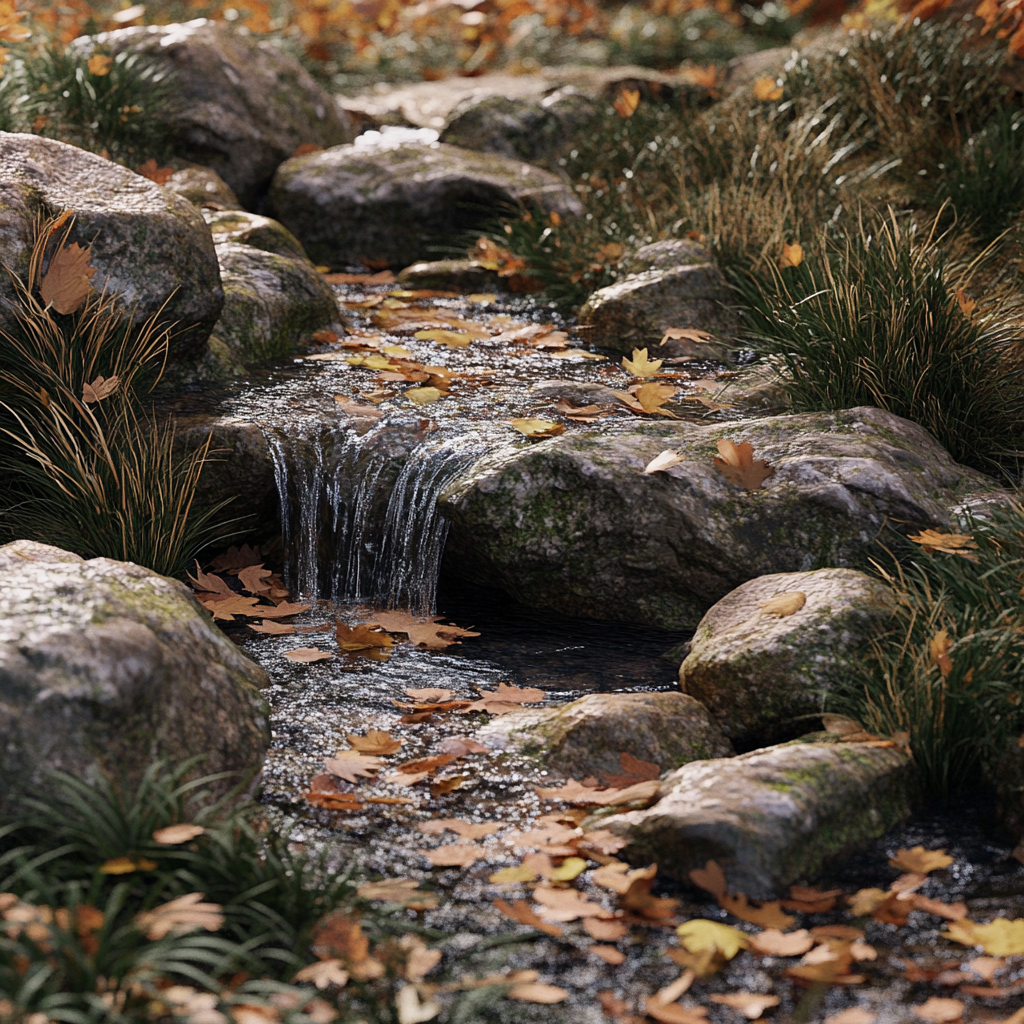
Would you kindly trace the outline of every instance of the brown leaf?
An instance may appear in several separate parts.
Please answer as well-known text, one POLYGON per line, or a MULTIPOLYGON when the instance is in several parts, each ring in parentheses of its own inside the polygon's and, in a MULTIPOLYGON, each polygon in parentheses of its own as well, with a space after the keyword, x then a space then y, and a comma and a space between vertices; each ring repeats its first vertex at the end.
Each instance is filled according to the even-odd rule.
POLYGON ((783 243, 782 252, 779 262, 779 268, 782 269, 798 267, 803 261, 804 257, 804 252, 802 246, 797 242, 792 243, 783 243))
POLYGON ((385 649, 391 647, 395 641, 388 635, 374 630, 368 625, 360 625, 352 627, 338 620, 335 631, 338 643, 342 650, 351 651, 357 651, 373 649, 385 649))
POLYGON ((419 884, 416 880, 402 877, 400 878, 384 879, 378 882, 368 882, 358 886, 357 895, 364 899, 398 903, 423 895, 417 892, 419 884))
POLYGON ((623 788, 641 782, 658 779, 661 773, 660 767, 652 762, 644 761, 627 752, 621 752, 619 757, 622 774, 616 775, 604 775, 603 780, 607 786, 615 788, 623 788))
POLYGON ((370 728, 364 737, 354 734, 348 734, 347 738, 352 748, 362 753, 386 756, 394 753, 400 749, 404 741, 393 737, 387 732, 370 728))
POLYGON ((628 926, 621 921, 586 917, 583 921, 583 929, 594 939, 605 942, 614 942, 628 934, 628 926))
POLYGON ((657 871, 657 865, 651 865, 647 868, 630 873, 631 879, 628 890, 620 896, 619 902, 621 909, 635 913, 649 920, 660 920, 673 916, 679 903, 678 899, 660 898, 652 896, 650 891, 657 871))
POLYGON ((633 116, 639 104, 640 98, 640 94, 639 90, 629 88, 623 84, 619 89, 613 102, 613 106, 617 114, 622 118, 627 119, 633 116))
POLYGON ((116 375, 109 378, 98 376, 90 383, 84 383, 82 399, 84 403, 90 404, 99 402, 116 392, 120 384, 120 380, 116 375))
POLYGON ((374 612, 373 623, 390 632, 405 633, 412 643, 433 650, 442 650, 460 641, 459 637, 476 636, 480 633, 441 622, 442 616, 420 617, 401 611, 374 612))
POLYGON ((454 696, 454 692, 448 689, 438 688, 409 688, 402 691, 407 695, 415 700, 424 707, 433 704, 448 702, 454 696))
POLYGON ((356 916, 339 908, 324 916, 314 927, 311 943, 312 952, 321 960, 340 960, 354 977, 360 980, 370 979, 383 973, 383 967, 369 957, 369 942, 356 916))
POLYGON ((717 900, 726 895, 728 891, 726 876, 715 860, 709 860, 703 869, 694 869, 689 872, 689 876, 695 885, 713 895, 717 900))
POLYGON ((607 856, 612 856, 628 845, 628 839, 617 835, 605 829, 599 829, 586 833, 579 841, 580 847, 607 856))
MULTIPOLYGON (((596 955, 609 964, 616 966, 624 962, 626 958, 625 954, 623 953, 614 946, 608 945, 593 945, 589 947, 589 952, 596 955)), ((586 918, 584 922, 592 920, 586 918)))
POLYGON ((418 827, 420 831, 430 834, 440 834, 447 830, 454 832, 464 839, 476 840, 495 833, 500 830, 501 825, 495 822, 472 823, 459 818, 450 818, 448 819, 435 819, 420 823, 418 827))
POLYGON ((738 445, 728 439, 722 438, 716 442, 720 456, 714 458, 714 466, 727 479, 749 491, 757 490, 774 471, 765 460, 754 460, 752 447, 749 442, 742 442, 738 445))
POLYGON ((293 978, 294 982, 311 982, 319 989, 324 989, 331 985, 342 987, 346 985, 350 975, 342 968, 343 962, 340 958, 326 960, 321 960, 308 965, 297 972, 293 978))
POLYGON ((771 928, 750 937, 750 948, 759 953, 767 955, 788 957, 802 955, 809 951, 814 944, 814 940, 810 932, 805 929, 786 934, 775 928, 771 928))
POLYGON ((360 777, 371 777, 373 773, 379 770, 383 763, 381 758, 352 751, 342 750, 333 758, 325 759, 324 764, 329 773, 351 783, 357 783, 360 777))
MULTIPOLYGON (((371 404, 360 402, 343 395, 338 394, 333 397, 335 402, 347 415, 377 420, 383 416, 383 412, 371 404)), ((403 375, 402 379, 407 379, 403 375)))
POLYGON ((761 604, 761 615, 774 615, 780 618, 789 617, 802 609, 806 603, 806 594, 800 591, 779 593, 761 604))
POLYGON ((81 248, 76 242, 55 252, 51 258, 48 269, 40 284, 40 295, 45 305, 53 307, 59 314, 71 314, 79 309, 89 292, 91 279, 97 269, 89 265, 91 246, 81 248))
POLYGON ((454 791, 462 786, 465 782, 469 780, 470 776, 452 776, 432 782, 429 788, 430 794, 433 797, 441 796, 454 791))
POLYGON ((418 759, 402 763, 396 766, 399 773, 416 774, 432 771, 439 767, 443 767, 457 759, 455 755, 448 754, 418 759))
POLYGON ((937 900, 925 897, 918 893, 914 893, 910 901, 914 909, 922 911, 949 920, 965 920, 968 913, 968 906, 962 902, 947 904, 937 900))
POLYGON ((966 535, 947 533, 928 529, 907 537, 913 542, 921 545, 927 553, 941 552, 956 554, 972 559, 976 557, 969 553, 979 547, 971 535, 966 535))
POLYGON ((307 604, 293 603, 285 601, 275 607, 265 606, 259 606, 248 613, 253 617, 258 617, 262 616, 265 619, 276 619, 288 617, 309 610, 311 606, 307 604))
POLYGON ((575 780, 569 780, 564 786, 553 788, 536 787, 535 792, 544 799, 557 800, 580 805, 609 806, 650 799, 659 793, 661 785, 659 780, 646 781, 623 789, 616 788, 601 790, 586 786, 575 780))
POLYGON ((221 905, 213 903, 203 903, 204 893, 194 892, 156 907, 152 910, 135 916, 135 925, 150 941, 156 941, 171 935, 185 934, 198 928, 213 931, 219 930, 225 924, 221 905))
POLYGON ((246 592, 253 594, 261 594, 270 591, 268 579, 273 576, 272 570, 264 569, 262 565, 252 565, 244 568, 236 574, 246 592))
POLYGON ((785 909, 808 913, 822 913, 831 910, 834 906, 839 896, 843 893, 842 889, 823 891, 810 887, 795 885, 790 887, 790 899, 782 901, 782 905, 785 909))
POLYGON ((216 572, 242 569, 260 563, 260 552, 259 547, 253 547, 246 544, 240 548, 232 545, 227 551, 213 559, 210 563, 210 568, 216 572))
POLYGON ((566 922, 586 917, 613 918, 612 912, 587 900, 583 894, 574 889, 557 889, 546 886, 539 886, 533 893, 534 900, 542 906, 541 916, 550 921, 566 922))
POLYGON ((721 896, 718 901, 720 906, 741 920, 758 925, 764 928, 776 928, 784 930, 792 926, 796 919, 784 913, 779 902, 771 902, 756 906, 750 905, 747 897, 742 894, 721 896))
POLYGON ((773 995, 756 994, 745 992, 735 992, 726 994, 719 994, 715 993, 708 995, 712 1002, 728 1006, 739 1011, 750 1020, 756 1020, 763 1014, 766 1009, 776 1006, 780 1003, 780 997, 773 995))
POLYGON ((449 753, 459 757, 479 753, 490 753, 490 748, 468 737, 458 736, 446 738, 438 744, 438 749, 445 753, 449 753))
POLYGON ((394 274, 389 270, 384 270, 377 273, 369 274, 335 273, 324 273, 323 280, 329 284, 349 284, 380 285, 393 284, 396 280, 394 274))
MULTIPOLYGON (((670 340, 687 340, 702 344, 712 343, 716 340, 713 335, 709 333, 698 329, 688 328, 675 328, 671 327, 665 329, 660 342, 658 343, 659 347, 664 345, 670 340)), ((713 383, 717 386, 718 382, 714 381, 713 383)))
POLYGON ((235 597, 235 593, 230 587, 220 576, 202 572, 196 560, 196 577, 186 574, 196 590, 211 593, 219 593, 235 597))
POLYGON ((261 624, 248 623, 249 628, 257 633, 269 635, 288 635, 293 634, 297 631, 294 625, 280 623, 268 620, 264 620, 261 624))
POLYGON ((235 615, 240 615, 248 617, 256 617, 274 609, 260 607, 257 611, 253 607, 257 601, 256 597, 245 597, 235 594, 218 599, 219 595, 198 594, 197 598, 202 606, 213 613, 214 620, 233 621, 235 615))
POLYGON ((526 925, 553 936, 559 936, 563 935, 563 929, 551 923, 542 920, 529 906, 523 899, 516 900, 511 904, 502 899, 493 899, 493 904, 502 914, 521 924, 526 925))
POLYGON ((175 172, 171 167, 159 167, 155 159, 151 158, 135 168, 135 172, 159 185, 165 185, 173 176, 175 172))
POLYGON ((188 841, 205 833, 206 829, 202 826, 193 824, 182 823, 165 827, 154 832, 152 837, 155 842, 162 845, 177 845, 188 841))
POLYGON ((942 998, 932 996, 925 1003, 914 1006, 913 1009, 916 1016, 933 1024, 951 1024, 962 1017, 965 1007, 964 1003, 956 999, 942 998))
POLYGON ((324 651, 314 647, 299 648, 286 652, 284 657, 292 661, 304 664, 324 660, 330 659, 334 657, 330 652, 324 651))
POLYGON ((655 997, 647 997, 645 1003, 645 1011, 647 1015, 662 1024, 706 1024, 706 1016, 708 1011, 703 1007, 686 1008, 676 1003, 663 1003, 655 997))
POLYGON ((925 850, 921 845, 908 849, 899 849, 889 861, 890 866, 906 872, 927 874, 932 871, 948 867, 954 862, 954 858, 947 855, 943 849, 935 850, 925 850))
POLYGON ((469 867, 478 860, 487 858, 487 852, 481 847, 463 843, 457 843, 442 846, 432 850, 419 850, 430 862, 434 867, 469 867))
POLYGON ((561 1002, 568 998, 568 992, 564 989, 553 985, 536 982, 513 986, 507 993, 508 998, 527 1002, 543 1004, 553 1004, 561 1002))

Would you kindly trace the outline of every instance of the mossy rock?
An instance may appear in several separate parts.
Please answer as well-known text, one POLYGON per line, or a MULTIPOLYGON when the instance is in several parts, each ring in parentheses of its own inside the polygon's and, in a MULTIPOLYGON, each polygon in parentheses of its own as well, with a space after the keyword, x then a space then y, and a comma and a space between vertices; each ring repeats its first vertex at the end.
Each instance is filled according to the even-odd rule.
POLYGON ((169 178, 162 183, 164 188, 180 196, 201 209, 220 210, 224 211, 241 210, 241 206, 233 190, 215 171, 210 168, 176 158, 168 161, 168 166, 173 172, 169 178))
POLYGON ((278 222, 266 217, 240 210, 230 210, 220 211, 207 209, 202 212, 217 246, 226 242, 235 242, 280 255, 306 260, 307 256, 301 245, 294 235, 278 222))

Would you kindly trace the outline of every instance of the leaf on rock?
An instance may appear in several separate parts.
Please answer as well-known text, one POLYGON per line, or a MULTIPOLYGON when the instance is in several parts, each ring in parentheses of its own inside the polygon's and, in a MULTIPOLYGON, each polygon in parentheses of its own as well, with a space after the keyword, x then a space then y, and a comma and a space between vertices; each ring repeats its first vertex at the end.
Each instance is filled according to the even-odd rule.
POLYGON ((621 364, 625 369, 636 377, 642 378, 655 376, 661 368, 663 360, 649 360, 648 355, 648 348, 642 349, 633 349, 632 358, 622 357, 621 364))
POLYGON ((761 604, 761 615, 773 615, 779 618, 789 617, 802 609, 806 603, 806 594, 798 591, 777 594, 761 604))
POLYGON ((296 630, 294 625, 275 622, 271 620, 264 620, 261 624, 249 623, 249 628, 258 633, 270 635, 285 635, 294 634, 296 630))
POLYGON ((520 899, 510 903, 502 899, 493 899, 493 904, 502 914, 518 923, 532 927, 549 935, 561 936, 564 930, 556 925, 543 920, 530 908, 526 901, 520 899))
POLYGON ((299 648, 286 652, 284 657, 292 661, 305 664, 323 660, 331 659, 335 656, 329 652, 313 647, 299 648))
POLYGON ((135 926, 152 941, 157 941, 171 935, 181 935, 200 928, 209 931, 218 931, 223 925, 225 920, 220 904, 200 902, 204 899, 204 893, 194 892, 156 907, 150 911, 138 914, 135 918, 135 926))
POLYGON ((666 470, 680 463, 685 460, 683 456, 672 450, 665 450, 648 463, 643 472, 646 475, 666 470))
POLYGON ((206 829, 201 825, 183 823, 182 824, 172 825, 155 831, 152 835, 153 840, 160 845, 177 845, 191 840, 205 833, 206 829))
POLYGON ((408 390, 404 393, 406 397, 416 405, 420 406, 430 404, 440 399, 443 393, 438 388, 431 386, 420 388, 413 388, 408 390))
POLYGON ((45 305, 53 307, 59 314, 71 314, 79 309, 89 292, 91 279, 97 269, 89 265, 91 246, 81 248, 76 242, 55 252, 50 261, 48 269, 39 285, 40 295, 45 305))
POLYGON ((85 404, 98 403, 117 391, 121 381, 116 375, 109 378, 98 376, 90 383, 84 383, 82 399, 85 404))
POLYGON ((899 849, 889 861, 890 866, 906 872, 911 872, 927 874, 932 871, 945 868, 954 863, 954 858, 946 854, 944 849, 932 850, 925 850, 921 845, 908 849, 899 849))
POLYGON ((717 445, 720 455, 714 458, 714 466, 727 479, 749 491, 757 490, 774 471, 765 460, 753 460, 753 449, 749 442, 743 442, 737 445, 730 440, 723 438, 718 440, 717 445))
POLYGON ((733 927, 705 919, 693 919, 678 926, 677 933, 684 948, 691 953, 710 952, 718 954, 729 961, 749 945, 749 937, 743 932, 733 927))
POLYGON ((479 859, 486 859, 488 853, 482 848, 471 844, 457 843, 442 846, 432 850, 419 850, 418 852, 427 858, 434 867, 469 867, 479 859))
POLYGON ((530 438, 550 438, 563 434, 565 430, 564 425, 543 419, 531 418, 516 418, 508 421, 510 425, 523 434, 530 438))
POLYGON ((339 620, 336 625, 336 636, 339 647, 343 650, 350 651, 358 651, 374 649, 386 649, 393 646, 394 641, 388 634, 376 631, 369 625, 359 625, 352 627, 339 620))
POLYGON ((788 957, 795 956, 801 956, 810 950, 814 944, 814 939, 809 931, 803 929, 787 934, 776 928, 769 928, 755 935, 749 937, 750 948, 759 953, 767 955, 788 957))
POLYGON ((353 750, 342 750, 333 758, 325 759, 324 764, 329 773, 350 783, 357 783, 359 778, 370 777, 383 766, 383 762, 380 757, 360 753, 353 750))
POLYGON ((763 1014, 765 1010, 778 1005, 781 998, 775 995, 756 994, 745 992, 735 992, 724 994, 713 993, 708 996, 712 1001, 739 1011, 750 1020, 756 1020, 763 1014))
POLYGON ((943 935, 952 940, 968 946, 980 946, 987 954, 1000 957, 1013 956, 1024 954, 1024 919, 1013 919, 997 918, 988 924, 981 924, 965 919, 951 922, 943 935))
POLYGON ((918 1017, 933 1024, 950 1024, 961 1019, 966 1005, 958 999, 935 997, 928 998, 925 1003, 913 1006, 914 1014, 918 1017))
POLYGON ((594 404, 583 406, 576 406, 562 397, 555 407, 557 412, 569 419, 584 422, 592 422, 603 415, 604 411, 602 406, 594 404))
POLYGON ((237 573, 238 578, 244 590, 251 594, 260 594, 268 592, 271 588, 268 579, 274 575, 272 570, 264 569, 262 565, 252 565, 244 568, 237 573))
POLYGON ((351 748, 365 754, 386 756, 397 752, 403 744, 404 740, 395 738, 385 731, 370 728, 364 737, 354 734, 347 735, 351 748))
POLYGON ((508 998, 527 1002, 543 1004, 553 1004, 565 1001, 568 997, 568 990, 549 984, 536 982, 513 986, 507 993, 508 998))

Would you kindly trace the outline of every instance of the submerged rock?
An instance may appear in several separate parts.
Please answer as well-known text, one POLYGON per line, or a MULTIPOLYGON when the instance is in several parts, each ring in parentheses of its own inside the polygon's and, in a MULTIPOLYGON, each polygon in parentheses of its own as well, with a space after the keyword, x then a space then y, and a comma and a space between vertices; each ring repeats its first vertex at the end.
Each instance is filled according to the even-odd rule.
POLYGON ((430 259, 434 245, 451 245, 453 236, 493 218, 500 211, 526 201, 564 216, 578 214, 582 207, 570 189, 551 173, 508 158, 437 144, 338 146, 325 151, 290 159, 279 168, 268 196, 268 212, 292 230, 315 261, 337 267, 358 264, 365 258, 388 261, 391 266, 406 267, 415 259, 430 259))
POLYGON ((624 775, 623 753, 656 765, 663 771, 697 760, 731 756, 733 748, 698 700, 676 692, 593 694, 554 708, 527 709, 498 717, 478 731, 475 738, 490 746, 539 758, 545 766, 579 780, 592 775, 602 779, 624 775))
POLYGON ((307 256, 298 240, 284 226, 270 218, 239 210, 217 211, 204 209, 203 214, 217 245, 228 242, 240 243, 258 249, 284 256, 307 260, 307 256))
POLYGON ((667 240, 643 247, 619 269, 627 276, 592 294, 579 312, 580 324, 589 327, 587 339, 597 346, 628 355, 635 348, 647 348, 653 352, 669 328, 696 329, 720 339, 718 344, 686 339, 675 339, 656 351, 658 355, 685 356, 695 359, 727 359, 730 339, 738 334, 742 322, 730 305, 735 301, 719 269, 708 252, 697 243, 674 240, 667 240))
POLYGON ((225 295, 224 308, 215 328, 214 338, 225 344, 233 360, 246 369, 290 354, 315 331, 327 329, 343 334, 335 295, 308 259, 284 255, 236 242, 223 242, 216 246, 225 295))
POLYGON ((473 260, 430 261, 414 263, 398 273, 397 278, 398 283, 409 289, 449 290, 464 293, 477 293, 507 291, 508 286, 507 279, 499 277, 498 273, 473 260))
POLYGON ((745 583, 716 603, 701 620, 679 672, 681 689, 701 701, 730 738, 743 745, 763 744, 807 729, 801 718, 821 711, 826 693, 840 676, 848 676, 870 639, 884 630, 894 608, 889 588, 880 580, 850 569, 822 569, 809 572, 766 575, 745 583), (764 605, 780 595, 790 595, 791 603, 782 616, 764 605))
POLYGON ((694 628, 709 607, 748 579, 773 573, 807 571, 820 566, 865 567, 886 522, 907 530, 948 527, 951 510, 973 495, 997 491, 990 479, 957 463, 918 425, 871 406, 844 411, 782 416, 713 425, 672 422, 613 424, 486 456, 441 496, 440 507, 451 523, 446 553, 447 572, 502 589, 526 604, 557 609, 563 614, 676 628, 694 628), (759 489, 745 491, 713 466, 719 438, 751 443, 755 459, 766 459, 774 470, 759 489), (685 460, 666 471, 645 476, 643 468, 665 448, 681 452, 685 460))
POLYGON ((240 210, 241 206, 234 192, 220 176, 210 168, 179 159, 172 159, 167 166, 174 171, 169 179, 162 183, 164 188, 180 196, 198 207, 219 210, 240 210))
POLYGON ((108 32, 77 42, 84 48, 99 47, 114 54, 125 51, 139 53, 172 77, 174 101, 161 115, 177 155, 214 169, 246 206, 252 206, 268 186, 277 167, 304 144, 328 147, 351 141, 354 136, 348 117, 298 62, 270 43, 240 34, 222 23, 198 19, 181 24, 137 26, 108 32))
MULTIPOLYGON (((223 294, 213 241, 199 211, 191 203, 128 169, 70 145, 35 135, 0 133, 0 262, 24 278, 27 269, 33 228, 37 215, 51 216, 65 210, 75 211, 75 223, 69 241, 91 247, 90 265, 96 268, 93 285, 120 296, 126 306, 134 307, 137 324, 161 310, 164 320, 182 327, 171 339, 170 358, 173 363, 198 358, 222 308, 223 294)), ((0 274, 0 303, 12 294, 6 274, 0 274)))
POLYGON ((155 758, 175 764, 199 754, 204 758, 192 775, 226 771, 238 774, 211 787, 222 793, 259 769, 269 744, 268 710, 258 690, 270 683, 266 673, 217 630, 185 585, 133 564, 104 558, 85 560, 67 551, 26 540, 0 546, 0 813, 10 809, 17 794, 41 782, 44 768, 56 768, 86 780, 105 775, 134 784, 155 758))
POLYGON ((910 755, 901 750, 860 745, 795 742, 759 750, 737 757, 687 764, 664 780, 659 801, 649 808, 600 819, 599 825, 631 840, 622 854, 635 863, 658 863, 659 873, 687 882, 690 871, 713 859, 724 869, 731 891, 755 897, 780 896, 791 883, 810 881, 824 868, 858 850, 909 816, 918 792, 916 770, 910 755))

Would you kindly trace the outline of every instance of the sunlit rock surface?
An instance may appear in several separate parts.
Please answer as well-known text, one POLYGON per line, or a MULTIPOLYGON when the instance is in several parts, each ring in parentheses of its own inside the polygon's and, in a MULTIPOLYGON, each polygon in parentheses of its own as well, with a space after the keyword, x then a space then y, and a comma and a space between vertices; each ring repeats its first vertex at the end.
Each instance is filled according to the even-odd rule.
POLYGON ((57 548, 28 541, 15 541, 0 548, 0 804, 8 803, 26 787, 40 783, 44 767, 56 768, 88 780, 100 774, 135 782, 156 757, 176 764, 191 756, 204 756, 194 774, 228 771, 239 774, 212 787, 221 793, 259 769, 270 739, 266 706, 259 692, 269 682, 266 673, 217 630, 183 584, 133 564, 102 558, 87 560, 57 548))
POLYGON ((823 868, 850 855, 909 816, 917 794, 916 772, 910 755, 901 750, 852 744, 803 743, 798 741, 731 758, 689 763, 667 777, 663 784, 661 798, 650 808, 601 819, 599 825, 631 839, 623 854, 638 864, 658 863, 660 873, 686 882, 690 871, 714 859, 724 868, 731 891, 762 897, 782 894, 791 883, 812 880, 823 868))
POLYGON ((202 213, 209 226, 215 243, 236 242, 279 255, 307 259, 306 254, 298 240, 284 226, 270 218, 240 210, 227 210, 221 211, 207 209, 202 213))
POLYGON ((203 209, 229 211, 241 210, 241 206, 234 192, 213 169, 176 158, 168 162, 167 167, 174 172, 162 184, 164 188, 181 196, 196 206, 203 209))
POLYGON ((679 674, 681 689, 704 703, 728 736, 745 746, 772 741, 807 729, 803 717, 821 711, 826 693, 841 678, 847 678, 863 658, 867 643, 886 629, 894 607, 888 587, 881 580, 851 569, 822 569, 810 572, 766 575, 745 583, 715 604, 701 620, 679 674), (776 615, 766 603, 781 595, 802 595, 805 603, 791 614, 776 615))

